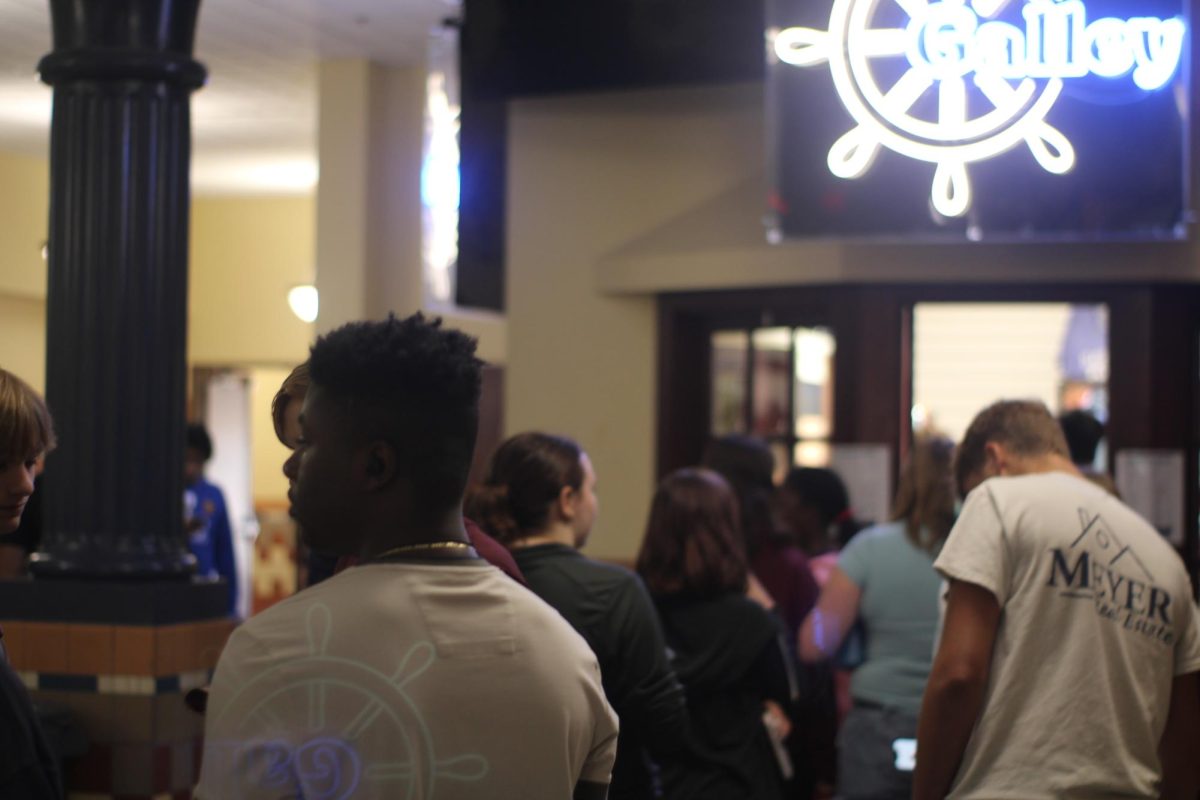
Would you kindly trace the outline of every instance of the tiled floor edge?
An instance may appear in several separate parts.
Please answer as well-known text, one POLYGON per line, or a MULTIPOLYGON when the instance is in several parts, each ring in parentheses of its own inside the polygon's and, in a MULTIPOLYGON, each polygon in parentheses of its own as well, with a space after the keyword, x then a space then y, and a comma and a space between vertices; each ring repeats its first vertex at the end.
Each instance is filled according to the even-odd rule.
POLYGON ((150 696, 183 692, 208 684, 212 678, 213 670, 199 670, 157 677, 130 675, 80 675, 23 671, 17 673, 25 686, 31 691, 45 690, 68 691, 121 696, 150 696))

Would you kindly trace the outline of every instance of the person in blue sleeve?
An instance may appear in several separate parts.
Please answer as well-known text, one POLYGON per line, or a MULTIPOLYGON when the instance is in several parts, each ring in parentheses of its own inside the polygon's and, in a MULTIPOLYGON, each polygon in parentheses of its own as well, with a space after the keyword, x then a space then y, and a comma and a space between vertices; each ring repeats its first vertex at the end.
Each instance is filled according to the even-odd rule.
POLYGON ((197 561, 197 576, 224 579, 228 587, 228 611, 231 616, 237 616, 238 586, 231 528, 224 496, 220 488, 204 479, 204 467, 213 452, 210 436, 202 424, 189 424, 186 433, 184 466, 185 488, 185 521, 190 549, 197 561))

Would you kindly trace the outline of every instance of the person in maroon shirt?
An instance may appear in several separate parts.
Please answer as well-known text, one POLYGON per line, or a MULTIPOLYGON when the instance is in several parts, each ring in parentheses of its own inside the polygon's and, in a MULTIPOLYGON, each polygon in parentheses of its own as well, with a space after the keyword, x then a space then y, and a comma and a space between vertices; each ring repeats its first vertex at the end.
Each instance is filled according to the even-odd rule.
POLYGON ((798 631, 804 619, 814 606, 819 595, 819 590, 804 553, 774 522, 772 511, 773 484, 772 477, 774 462, 769 448, 759 440, 747 436, 729 435, 712 441, 705 450, 702 466, 717 472, 732 486, 739 503, 743 534, 752 572, 773 600, 775 609, 791 632, 798 631))
MULTIPOLYGON (((805 554, 784 528, 776 523, 774 511, 774 458, 768 446, 760 440, 748 436, 728 435, 711 441, 705 451, 701 465, 721 475, 730 485, 738 500, 745 547, 752 576, 751 598, 755 598, 754 579, 769 596, 769 605, 783 622, 788 634, 788 643, 793 648, 804 619, 815 606, 820 592, 805 554)), ((801 699, 787 711, 794 727, 786 742, 797 773, 788 786, 789 796, 808 799, 814 796, 819 786, 832 787, 835 779, 836 707, 834 703, 832 678, 826 666, 802 666, 797 674, 801 684, 801 699)))

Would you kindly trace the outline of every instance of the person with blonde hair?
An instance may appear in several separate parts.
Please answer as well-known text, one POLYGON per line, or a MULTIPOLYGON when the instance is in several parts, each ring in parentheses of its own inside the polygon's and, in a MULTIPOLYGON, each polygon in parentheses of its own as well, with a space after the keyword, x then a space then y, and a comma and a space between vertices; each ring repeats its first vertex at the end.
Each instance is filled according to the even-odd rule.
POLYGON ((954 475, 966 502, 934 565, 948 582, 943 628, 920 713, 913 797, 917 799, 1016 797, 1033 800, 1078 797, 1196 798, 1200 777, 1194 746, 1200 739, 1200 633, 1189 575, 1169 542, 1120 500, 1082 477, 1071 460, 1061 427, 1043 404, 1035 401, 1000 401, 978 413, 958 447, 954 475))
MULTIPOLYGON (((17 530, 26 506, 34 490, 34 479, 40 459, 54 447, 56 442, 52 418, 42 398, 22 380, 4 369, 0 369, 0 535, 17 530)), ((28 691, 9 665, 0 639, 0 740, 5 744, 0 750, 0 797, 39 800, 62 797, 62 788, 52 751, 42 732, 28 691)))
POLYGON ((908 798, 911 792, 911 767, 896 752, 915 739, 921 699, 929 672, 938 617, 938 593, 941 582, 932 563, 954 521, 955 496, 952 467, 953 444, 946 438, 930 436, 917 439, 910 458, 901 475, 891 522, 866 529, 853 537, 842 551, 814 609, 803 624, 798 647, 803 661, 816 662, 832 659, 857 621, 866 640, 863 660, 852 673, 850 688, 852 705, 839 734, 839 796, 846 798, 908 798))

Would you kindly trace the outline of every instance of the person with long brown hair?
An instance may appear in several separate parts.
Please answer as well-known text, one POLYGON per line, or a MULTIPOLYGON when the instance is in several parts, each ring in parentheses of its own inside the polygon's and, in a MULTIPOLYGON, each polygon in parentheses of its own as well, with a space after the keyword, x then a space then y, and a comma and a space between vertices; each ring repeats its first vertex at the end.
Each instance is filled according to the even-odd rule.
POLYGON ((931 664, 938 614, 938 594, 941 581, 932 564, 955 519, 955 494, 952 465, 953 443, 941 437, 919 438, 900 479, 891 522, 859 532, 843 549, 815 608, 802 626, 799 648, 803 661, 818 662, 833 658, 857 620, 866 640, 865 657, 852 674, 850 686, 852 705, 839 734, 839 796, 846 798, 908 798, 911 793, 911 766, 897 766, 896 740, 916 740, 916 719, 931 664))
POLYGON ((589 457, 577 443, 565 437, 529 431, 509 438, 494 453, 484 484, 469 492, 465 511, 501 542, 510 548, 531 589, 556 610, 582 635, 598 658, 605 694, 621 720, 609 800, 657 798, 654 767, 664 767, 682 741, 687 726, 683 691, 670 667, 652 603, 639 578, 625 568, 588 559, 579 552, 590 534, 597 515, 596 478, 589 457))
POLYGON ((690 722, 688 738, 689 757, 664 769, 663 779, 667 797, 691 800, 775 800, 783 796, 780 770, 775 762, 763 717, 766 700, 785 707, 793 700, 789 664, 778 625, 762 606, 745 596, 749 575, 736 498, 728 483, 714 471, 687 468, 671 474, 661 482, 652 503, 646 532, 636 567, 653 596, 666 639, 674 655, 673 665, 686 690, 690 722))
MULTIPOLYGON (((765 607, 775 612, 786 627, 787 641, 793 648, 804 619, 815 606, 820 591, 803 550, 795 542, 793 534, 775 512, 780 502, 774 482, 775 458, 764 440, 734 433, 713 440, 705 449, 701 465, 718 473, 728 482, 737 498, 750 575, 752 599, 761 596, 752 589, 756 580, 770 599, 765 607)), ((785 743, 796 774, 784 785, 788 796, 811 798, 819 785, 834 786, 836 759, 834 741, 837 723, 832 672, 826 665, 810 665, 798 671, 801 701, 785 710, 793 728, 785 743)))

